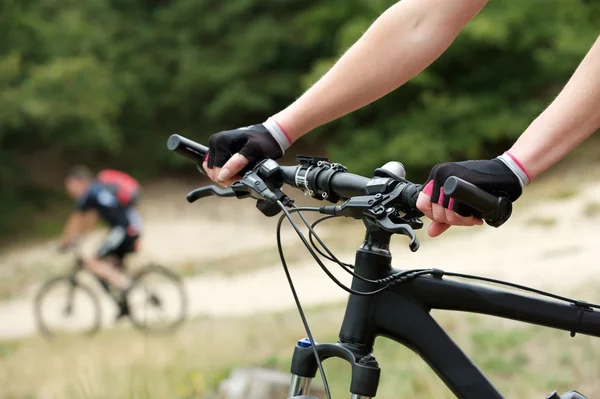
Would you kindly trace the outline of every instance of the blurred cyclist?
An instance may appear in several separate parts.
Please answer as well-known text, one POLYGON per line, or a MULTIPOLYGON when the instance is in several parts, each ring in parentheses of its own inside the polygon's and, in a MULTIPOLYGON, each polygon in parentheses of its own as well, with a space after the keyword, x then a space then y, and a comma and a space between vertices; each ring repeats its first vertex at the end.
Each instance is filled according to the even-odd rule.
MULTIPOLYGON (((292 104, 263 123, 212 135, 209 140, 209 156, 203 165, 210 179, 227 186, 243 168, 265 158, 278 159, 293 142, 313 129, 369 104, 394 90, 419 73, 435 60, 449 47, 461 30, 486 4, 488 0, 403 0, 392 6, 381 15, 361 37, 317 83, 292 104)), ((482 223, 476 211, 444 196, 442 186, 448 176, 455 176, 472 183, 491 193, 504 194, 512 201, 516 200, 530 181, 555 163, 600 128, 600 37, 592 47, 571 78, 557 97, 523 133, 510 150, 495 159, 438 164, 433 168, 419 197, 417 205, 433 222, 429 229, 429 235, 438 236, 452 225, 468 226, 482 223)))
POLYGON ((94 177, 87 167, 78 165, 72 168, 68 173, 65 179, 65 186, 69 195, 76 200, 76 210, 67 221, 61 241, 61 248, 65 249, 73 243, 81 234, 95 225, 100 217, 109 226, 110 230, 95 255, 85 259, 86 268, 108 283, 121 290, 118 318, 128 314, 126 295, 131 285, 131 279, 121 271, 124 259, 126 255, 135 251, 141 227, 141 220, 135 205, 140 193, 140 185, 134 178, 122 172, 114 170, 104 170, 94 177))

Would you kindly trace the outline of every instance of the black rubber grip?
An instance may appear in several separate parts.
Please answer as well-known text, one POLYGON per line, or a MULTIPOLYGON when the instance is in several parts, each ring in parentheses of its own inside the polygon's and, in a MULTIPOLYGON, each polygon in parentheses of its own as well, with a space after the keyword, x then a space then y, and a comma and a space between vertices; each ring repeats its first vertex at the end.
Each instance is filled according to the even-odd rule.
POLYGON ((495 196, 485 191, 470 183, 456 177, 449 177, 444 184, 444 195, 447 195, 455 200, 459 201, 482 213, 486 213, 493 212, 498 206, 498 197, 495 196))
POLYGON ((208 147, 195 142, 182 136, 174 134, 169 137, 167 144, 168 149, 177 153, 198 164, 202 164, 208 152, 208 147))
POLYGON ((456 177, 449 177, 444 184, 444 194, 482 213, 482 218, 491 226, 498 227, 508 220, 512 212, 512 204, 507 198, 495 196, 485 191, 470 183, 456 177))
MULTIPOLYGON (((419 210, 416 207, 417 200, 420 193, 422 189, 422 185, 418 184, 408 183, 402 192, 401 197, 401 202, 403 206, 406 210, 411 210, 415 212, 419 210)), ((423 215, 420 211, 417 213, 423 215)))

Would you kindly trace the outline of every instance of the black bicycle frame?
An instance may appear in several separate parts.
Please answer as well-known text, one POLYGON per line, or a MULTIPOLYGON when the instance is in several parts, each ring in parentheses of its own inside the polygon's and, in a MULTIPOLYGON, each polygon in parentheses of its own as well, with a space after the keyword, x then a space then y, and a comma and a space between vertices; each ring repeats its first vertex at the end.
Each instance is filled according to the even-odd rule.
MULTIPOLYGON (((583 334, 600 337, 600 312, 585 306, 584 302, 574 305, 563 302, 542 299, 513 292, 436 277, 418 277, 407 283, 401 283, 375 296, 364 296, 350 295, 337 344, 316 344, 320 359, 324 360, 330 357, 345 358, 352 366, 352 380, 350 390, 354 398, 373 398, 378 388, 380 370, 372 353, 375 337, 382 336, 389 338, 409 348, 421 356, 455 395, 461 399, 498 399, 503 397, 500 393, 445 332, 429 313, 431 309, 451 310, 486 314, 583 334)), ((389 251, 390 235, 367 223, 366 239, 356 253, 355 273, 370 280, 384 278, 400 271, 391 268, 391 255, 389 251)), ((304 394, 317 370, 313 349, 304 345, 295 348, 291 371, 294 376, 289 396, 304 394)), ((366 292, 377 287, 354 276, 352 284, 354 290, 366 292)))

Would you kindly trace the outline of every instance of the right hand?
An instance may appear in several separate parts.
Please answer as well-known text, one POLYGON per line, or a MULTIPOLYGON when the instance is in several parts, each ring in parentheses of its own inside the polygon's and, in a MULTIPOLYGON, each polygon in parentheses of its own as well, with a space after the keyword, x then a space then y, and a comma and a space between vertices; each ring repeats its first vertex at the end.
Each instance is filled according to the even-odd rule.
POLYGON ((68 251, 75 246, 75 242, 71 242, 65 243, 61 242, 58 246, 57 250, 58 250, 59 253, 64 253, 68 251))
POLYGON ((253 167, 263 159, 280 159, 290 144, 289 139, 281 127, 270 117, 265 123, 221 132, 212 135, 209 139, 209 153, 202 166, 210 179, 224 186, 229 186, 234 181, 239 179, 238 175, 242 170, 253 167))

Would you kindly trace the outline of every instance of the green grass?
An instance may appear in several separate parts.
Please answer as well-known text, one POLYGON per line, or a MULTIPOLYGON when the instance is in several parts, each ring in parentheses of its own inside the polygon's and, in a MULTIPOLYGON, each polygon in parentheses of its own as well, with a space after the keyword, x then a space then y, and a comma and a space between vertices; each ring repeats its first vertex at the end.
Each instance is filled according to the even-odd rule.
MULTIPOLYGON (((181 399, 204 398, 237 366, 263 366, 288 372, 293 347, 297 339, 305 336, 297 313, 289 312, 240 318, 201 318, 189 322, 173 336, 148 337, 126 327, 104 331, 95 337, 63 336, 57 342, 49 343, 37 337, 0 344, 0 398, 12 399, 43 398, 137 399, 172 398, 181 399)), ((591 397, 600 391, 596 381, 600 371, 600 347, 595 339, 579 335, 571 339, 568 333, 514 323, 501 322, 489 317, 448 313, 435 316, 449 333, 475 361, 507 398, 539 398, 555 389, 562 392, 577 388, 591 397)), ((382 369, 378 398, 407 397, 445 399, 454 397, 417 355, 389 340, 381 338, 376 341, 375 354, 382 369)), ((307 312, 316 339, 321 342, 334 342, 343 314, 341 306, 320 306, 307 312)), ((349 367, 343 360, 331 359, 324 363, 334 399, 348 397, 349 367)))
POLYGON ((600 202, 590 202, 585 205, 583 212, 585 216, 590 217, 596 217, 600 216, 600 202))
POLYGON ((527 219, 525 223, 531 226, 535 226, 547 228, 551 227, 555 225, 557 221, 556 218, 552 217, 534 217, 534 218, 527 219))
POLYGON ((578 188, 569 185, 565 185, 563 186, 557 187, 551 194, 549 198, 555 200, 562 200, 572 198, 576 196, 579 192, 578 188))

